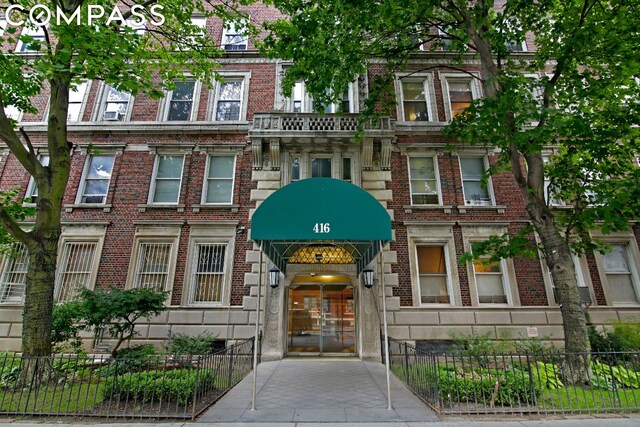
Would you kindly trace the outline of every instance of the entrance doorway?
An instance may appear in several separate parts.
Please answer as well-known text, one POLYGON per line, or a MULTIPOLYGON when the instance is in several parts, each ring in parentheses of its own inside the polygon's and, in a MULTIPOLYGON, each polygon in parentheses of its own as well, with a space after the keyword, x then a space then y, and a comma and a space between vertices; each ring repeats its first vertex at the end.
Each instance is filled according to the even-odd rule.
POLYGON ((294 282, 289 290, 287 351, 288 355, 327 355, 331 356, 344 355, 356 355, 356 333, 354 295, 354 290, 351 285, 343 284, 319 284, 297 285, 294 282))

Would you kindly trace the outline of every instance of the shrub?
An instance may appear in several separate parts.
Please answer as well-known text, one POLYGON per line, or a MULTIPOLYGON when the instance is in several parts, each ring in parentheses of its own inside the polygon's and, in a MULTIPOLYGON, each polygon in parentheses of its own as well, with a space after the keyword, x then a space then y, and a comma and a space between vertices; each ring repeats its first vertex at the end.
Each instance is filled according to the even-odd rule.
POLYGON ((199 371, 188 369, 177 369, 172 371, 157 370, 119 375, 107 378, 105 382, 105 394, 109 394, 113 398, 121 400, 131 400, 136 399, 144 402, 171 401, 183 405, 188 403, 192 400, 195 388, 199 389, 213 387, 215 380, 215 376, 211 370, 203 370, 199 371))
POLYGON ((460 335, 452 335, 453 344, 452 349, 453 353, 457 355, 466 356, 475 361, 480 367, 488 367, 489 355, 497 354, 503 352, 505 348, 503 343, 491 339, 489 333, 485 334, 473 335, 466 336, 460 335))
POLYGON ((4 352, 0 352, 0 387, 13 387, 18 379, 20 375, 21 369, 21 358, 11 353, 4 352))
POLYGON ((188 356, 213 354, 215 351, 215 344, 217 336, 208 332, 204 332, 195 336, 190 336, 178 333, 174 334, 169 337, 167 351, 174 356, 188 356))
POLYGON ((558 371, 555 365, 551 363, 545 363, 541 361, 537 361, 534 365, 531 366, 531 371, 532 377, 537 389, 542 389, 544 388, 553 390, 564 387, 564 385, 558 376, 558 371))
POLYGON ((621 322, 615 324, 612 331, 601 332, 596 329, 594 325, 589 325, 588 332, 592 351, 597 352, 619 351, 621 352, 636 351, 640 350, 640 323, 629 323, 621 322))
POLYGON ((51 337, 53 345, 60 345, 64 343, 68 344, 74 352, 80 352, 82 343, 79 334, 80 331, 85 329, 85 325, 81 323, 84 311, 82 302, 78 301, 73 301, 64 303, 57 304, 53 307, 51 325, 51 337))
POLYGON ((620 388, 624 387, 631 388, 640 388, 640 373, 634 371, 621 366, 613 366, 597 361, 593 361, 591 364, 592 376, 589 384, 593 387, 608 389, 614 389, 614 383, 620 388))
POLYGON ((438 391, 441 398, 444 402, 475 402, 485 404, 490 404, 495 395, 494 403, 508 405, 534 401, 539 391, 531 383, 528 373, 517 369, 510 369, 502 371, 494 370, 463 371, 455 369, 438 367, 438 391), (498 382, 498 388, 496 393, 496 382, 498 382))
POLYGON ((560 359, 561 350, 553 346, 551 342, 543 340, 533 339, 523 339, 514 342, 514 347, 517 354, 532 356, 534 360, 546 362, 554 362, 560 359))

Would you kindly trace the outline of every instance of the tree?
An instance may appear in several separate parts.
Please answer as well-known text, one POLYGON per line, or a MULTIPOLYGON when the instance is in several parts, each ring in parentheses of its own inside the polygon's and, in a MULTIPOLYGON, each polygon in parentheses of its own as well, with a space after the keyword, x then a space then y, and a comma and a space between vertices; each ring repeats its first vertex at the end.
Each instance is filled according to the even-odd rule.
MULTIPOLYGON (((499 167, 508 167, 514 175, 532 225, 540 240, 540 249, 553 278, 563 318, 566 351, 589 352, 585 315, 581 307, 571 253, 607 249, 589 234, 597 229, 604 233, 625 229, 639 218, 639 172, 632 159, 639 153, 638 135, 640 62, 637 50, 640 34, 637 4, 623 0, 538 0, 508 0, 500 2, 477 0, 390 0, 328 1, 274 0, 274 5, 291 18, 271 24, 265 46, 272 56, 294 61, 283 79, 286 92, 299 80, 303 79, 318 108, 335 101, 347 84, 373 66, 377 69, 363 116, 387 115, 394 104, 393 85, 396 71, 404 70, 420 46, 433 50, 446 46, 451 63, 427 67, 468 70, 468 61, 480 59, 479 74, 469 74, 480 80, 484 95, 454 119, 444 132, 454 141, 499 148, 499 167), (538 49, 532 53, 514 53, 510 47, 528 36, 533 36, 538 49), (550 196, 567 204, 561 211, 551 207, 550 196), (556 151, 547 164, 544 154, 549 146, 556 151), (540 73, 537 79, 528 78, 530 73, 540 73)), ((504 235, 497 245, 484 245, 498 250, 494 257, 512 256, 524 249, 522 236, 504 235)), ((575 361, 575 380, 584 378, 575 361)))
POLYGON ((246 15, 236 10, 234 2, 214 2, 194 0, 153 0, 129 2, 149 21, 143 35, 124 20, 142 21, 129 6, 114 0, 105 0, 95 4, 86 0, 44 1, 17 0, 10 3, 23 7, 10 13, 11 20, 24 22, 23 26, 32 31, 23 32, 19 27, 9 26, 0 37, 0 43, 9 48, 19 39, 31 54, 23 54, 5 51, 0 54, 0 139, 32 176, 38 189, 37 210, 31 230, 21 229, 20 218, 5 202, 0 207, 0 221, 13 238, 25 245, 29 253, 29 265, 24 305, 22 350, 25 355, 38 356, 51 354, 51 320, 62 202, 70 171, 71 142, 67 130, 67 122, 69 91, 83 80, 102 80, 116 89, 134 94, 143 93, 159 98, 164 88, 170 88, 187 73, 205 82, 211 81, 219 64, 214 59, 222 52, 208 35, 190 20, 193 13, 218 16, 227 21, 246 15), (50 163, 46 166, 40 163, 30 136, 5 114, 5 107, 25 112, 36 112, 31 98, 43 92, 48 93, 49 101, 46 142, 50 163), (51 22, 44 27, 43 21, 31 22, 29 12, 37 5, 44 5, 50 12, 51 22), (37 25, 44 29, 43 37, 36 37, 37 25), (56 22, 57 9, 66 17, 56 22), (95 7, 102 7, 105 15, 95 18, 99 12, 95 7))
POLYGON ((112 349, 112 356, 115 357, 120 346, 138 334, 135 329, 136 323, 139 319, 158 315, 166 309, 165 303, 168 293, 147 289, 130 289, 124 290, 113 288, 109 291, 82 289, 80 293, 80 303, 82 307, 83 319, 87 327, 96 330, 106 329, 112 337, 118 338, 112 349))

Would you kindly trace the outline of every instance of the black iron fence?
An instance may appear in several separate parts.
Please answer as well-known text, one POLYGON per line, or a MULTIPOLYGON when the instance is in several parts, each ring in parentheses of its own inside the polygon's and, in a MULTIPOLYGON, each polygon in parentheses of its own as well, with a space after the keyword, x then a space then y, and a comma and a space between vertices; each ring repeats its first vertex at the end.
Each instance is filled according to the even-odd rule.
POLYGON ((193 419, 242 379, 252 370, 253 356, 253 338, 239 342, 213 355, 178 357, 162 356, 138 358, 111 358, 107 356, 55 355, 48 357, 29 357, 12 354, 0 354, 0 414, 19 415, 62 415, 131 418, 166 418, 193 419))
POLYGON ((493 354, 435 353, 421 350, 405 342, 389 339, 390 368, 398 378, 404 382, 424 401, 435 410, 442 414, 577 413, 640 412, 640 352, 594 352, 587 354, 564 353, 556 350, 537 351, 533 354, 493 354))

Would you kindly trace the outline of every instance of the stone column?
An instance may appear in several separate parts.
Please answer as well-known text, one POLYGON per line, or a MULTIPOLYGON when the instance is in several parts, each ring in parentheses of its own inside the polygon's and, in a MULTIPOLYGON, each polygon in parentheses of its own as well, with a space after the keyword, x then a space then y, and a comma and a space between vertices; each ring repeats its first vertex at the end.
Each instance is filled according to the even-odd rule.
POLYGON ((360 285, 356 287, 358 294, 359 330, 360 330, 359 339, 359 355, 362 360, 381 362, 380 331, 380 320, 376 306, 377 291, 375 287, 367 289, 360 285))
POLYGON ((286 339, 286 332, 284 326, 284 315, 286 312, 286 307, 284 307, 284 294, 287 288, 282 284, 278 287, 274 289, 267 284, 265 294, 265 310, 263 331, 262 352, 262 361, 281 360, 284 355, 284 346, 286 339))

